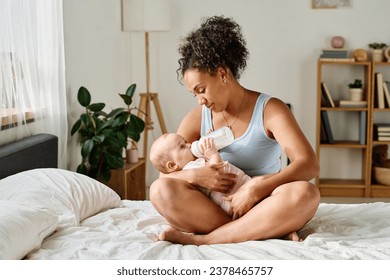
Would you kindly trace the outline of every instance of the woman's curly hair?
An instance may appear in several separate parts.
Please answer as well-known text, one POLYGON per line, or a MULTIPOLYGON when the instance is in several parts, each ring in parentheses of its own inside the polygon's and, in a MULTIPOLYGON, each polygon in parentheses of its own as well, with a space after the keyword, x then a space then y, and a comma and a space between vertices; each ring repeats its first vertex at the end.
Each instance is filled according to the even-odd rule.
POLYGON ((246 61, 249 53, 246 47, 246 42, 244 38, 240 27, 233 19, 222 16, 215 16, 204 19, 200 27, 190 32, 183 40, 178 50, 181 57, 178 61, 179 63, 178 75, 181 74, 180 80, 188 69, 195 69, 207 72, 212 75, 216 73, 219 67, 228 67, 236 79, 238 79, 246 66, 246 61))

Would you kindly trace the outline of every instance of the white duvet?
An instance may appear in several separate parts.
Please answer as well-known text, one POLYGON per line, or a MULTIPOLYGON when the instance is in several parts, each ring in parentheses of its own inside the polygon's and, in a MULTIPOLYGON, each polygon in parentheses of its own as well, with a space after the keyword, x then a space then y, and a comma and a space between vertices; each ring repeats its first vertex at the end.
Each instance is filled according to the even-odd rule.
POLYGON ((137 201, 121 200, 117 194, 106 186, 86 176, 66 170, 54 169, 37 169, 19 173, 0 180, 0 259, 59 259, 63 260, 76 259, 137 259, 154 260, 163 259, 168 260, 185 259, 189 260, 202 259, 240 259, 244 260, 267 259, 297 259, 310 260, 333 259, 337 260, 346 259, 390 259, 390 203, 352 204, 321 204, 315 216, 298 234, 305 240, 297 242, 273 239, 264 241, 253 241, 234 244, 221 244, 206 246, 185 246, 162 241, 156 242, 152 238, 168 226, 166 220, 157 213, 149 201, 137 201))
POLYGON ((301 237, 306 239, 302 242, 279 240, 253 241, 234 244, 221 244, 205 246, 179 245, 166 242, 155 242, 150 237, 159 233, 168 223, 156 212, 149 201, 128 201, 124 200, 120 208, 110 209, 82 221, 79 227, 72 227, 56 232, 42 243, 41 249, 34 251, 26 257, 30 259, 173 259, 319 259, 390 259, 390 203, 354 204, 321 204, 316 215, 300 232, 301 237))

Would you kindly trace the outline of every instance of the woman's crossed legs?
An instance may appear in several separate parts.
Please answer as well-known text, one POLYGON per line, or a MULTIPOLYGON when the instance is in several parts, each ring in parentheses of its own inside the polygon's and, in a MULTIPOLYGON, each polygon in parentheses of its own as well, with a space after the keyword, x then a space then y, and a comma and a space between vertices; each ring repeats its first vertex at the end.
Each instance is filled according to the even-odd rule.
POLYGON ((261 240, 273 238, 285 238, 299 242, 297 231, 314 216, 319 204, 319 190, 309 182, 299 181, 282 185, 275 189, 270 196, 253 207, 250 211, 240 218, 232 221, 230 217, 207 197, 191 185, 184 181, 168 178, 161 178, 152 184, 150 195, 153 204, 158 211, 165 217, 172 227, 161 233, 158 239, 175 243, 200 245, 205 244, 232 243, 242 242, 250 240, 261 240))

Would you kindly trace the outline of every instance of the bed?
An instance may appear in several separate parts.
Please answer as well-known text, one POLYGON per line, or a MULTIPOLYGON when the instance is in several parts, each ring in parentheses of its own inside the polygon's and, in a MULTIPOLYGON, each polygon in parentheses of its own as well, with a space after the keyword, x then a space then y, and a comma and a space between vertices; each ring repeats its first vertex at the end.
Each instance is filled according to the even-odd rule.
POLYGON ((323 260, 390 259, 390 203, 346 204, 321 204, 314 218, 299 231, 299 235, 304 239, 303 243, 274 239, 263 241, 252 241, 235 244, 220 244, 205 246, 185 246, 161 241, 155 242, 153 238, 168 225, 167 221, 155 211, 150 201, 141 201, 121 200, 119 196, 105 185, 78 173, 56 168, 57 149, 55 136, 45 134, 31 137, 0 147, 1 170, 7 168, 6 172, 1 172, 0 189, 0 259, 49 259, 66 260, 70 259, 99 260, 111 259, 116 260, 232 260, 256 260, 260 259, 275 260, 323 260))

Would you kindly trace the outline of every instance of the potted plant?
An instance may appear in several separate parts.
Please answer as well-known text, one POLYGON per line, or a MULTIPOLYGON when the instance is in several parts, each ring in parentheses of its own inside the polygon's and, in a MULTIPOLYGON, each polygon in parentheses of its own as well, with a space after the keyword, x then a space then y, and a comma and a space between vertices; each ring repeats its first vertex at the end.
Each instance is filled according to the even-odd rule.
POLYGON ((383 61, 383 56, 384 52, 383 51, 387 46, 387 44, 383 43, 370 43, 368 45, 371 51, 371 57, 373 62, 379 62, 383 61))
POLYGON ((145 127, 144 121, 140 118, 132 113, 132 110, 137 109, 131 107, 133 96, 136 88, 135 84, 130 85, 125 94, 119 94, 126 105, 126 108, 119 108, 113 109, 108 113, 104 112, 105 103, 91 103, 91 95, 85 87, 80 87, 78 94, 78 102, 85 108, 85 112, 81 114, 79 119, 76 121, 71 130, 71 135, 78 133, 81 150, 82 160, 80 164, 77 168, 77 172, 105 182, 109 181, 111 174, 111 170, 124 167, 123 150, 127 148, 129 142, 137 143, 145 127))
POLYGON ((354 81, 348 85, 348 86, 350 90, 350 99, 354 101, 361 101, 363 98, 363 84, 361 79, 354 79, 354 81))

